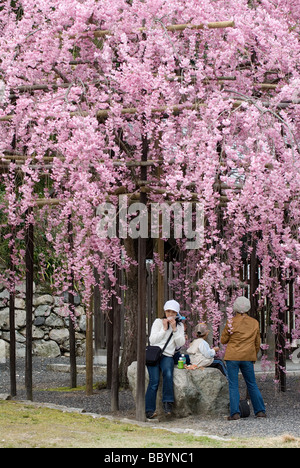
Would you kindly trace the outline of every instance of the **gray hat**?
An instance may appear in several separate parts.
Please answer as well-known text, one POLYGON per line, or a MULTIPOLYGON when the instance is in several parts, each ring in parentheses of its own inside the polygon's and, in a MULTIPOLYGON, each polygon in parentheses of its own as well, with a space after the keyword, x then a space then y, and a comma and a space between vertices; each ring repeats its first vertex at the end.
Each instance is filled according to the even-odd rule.
POLYGON ((251 304, 249 299, 243 296, 240 297, 235 300, 233 307, 234 312, 237 312, 243 314, 243 313, 247 313, 251 308, 251 304))

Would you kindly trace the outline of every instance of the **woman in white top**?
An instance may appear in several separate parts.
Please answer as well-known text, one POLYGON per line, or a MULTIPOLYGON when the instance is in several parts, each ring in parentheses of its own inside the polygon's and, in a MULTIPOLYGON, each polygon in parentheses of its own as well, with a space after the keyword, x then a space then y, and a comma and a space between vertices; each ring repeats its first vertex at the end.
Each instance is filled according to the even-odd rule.
POLYGON ((148 366, 149 379, 149 383, 146 395, 146 418, 151 419, 156 416, 156 403, 157 391, 159 386, 160 376, 160 371, 162 371, 163 381, 163 407, 166 415, 170 415, 172 411, 172 406, 174 402, 173 376, 174 366, 174 361, 173 357, 176 349, 182 347, 185 343, 184 327, 179 319, 180 306, 178 302, 172 300, 166 302, 164 307, 165 315, 164 319, 156 319, 152 327, 149 341, 151 346, 159 346, 162 350, 171 334, 172 337, 164 351, 160 360, 156 366, 148 366))

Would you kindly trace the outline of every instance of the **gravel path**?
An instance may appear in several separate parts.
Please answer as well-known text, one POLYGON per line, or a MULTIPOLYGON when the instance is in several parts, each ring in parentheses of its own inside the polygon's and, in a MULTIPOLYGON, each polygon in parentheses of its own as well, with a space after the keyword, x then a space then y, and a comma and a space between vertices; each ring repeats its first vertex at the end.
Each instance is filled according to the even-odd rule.
MULTIPOLYGON (((146 424, 168 428, 172 430, 191 431, 198 434, 203 433, 226 437, 278 436, 288 434, 294 437, 300 438, 300 376, 293 376, 287 375, 287 393, 276 393, 272 376, 268 376, 264 382, 259 375, 257 380, 266 404, 268 419, 254 419, 253 410, 249 419, 228 422, 224 415, 210 417, 198 415, 182 419, 174 419, 170 421, 154 421, 146 424)), ((48 403, 75 408, 82 408, 84 412, 99 413, 105 415, 111 415, 110 408, 110 391, 105 389, 95 390, 92 396, 87 397, 83 391, 61 392, 46 390, 51 388, 66 387, 70 386, 70 377, 68 373, 49 371, 49 364, 68 363, 67 358, 55 359, 49 359, 33 358, 33 380, 34 388, 33 397, 35 402, 48 403)), ((131 392, 127 390, 120 390, 120 410, 116 417, 134 419, 135 415, 135 405, 131 392)), ((24 381, 24 359, 18 359, 17 368, 17 400, 26 400, 26 395, 24 381)), ((0 364, 0 393, 9 393, 10 385, 8 365, 0 364)), ((85 374, 78 374, 78 386, 85 385, 85 374)), ((241 394, 245 393, 244 384, 241 382, 241 394)), ((84 364, 84 359, 78 359, 77 364, 84 364)), ((101 380, 96 374, 94 381, 101 380)))

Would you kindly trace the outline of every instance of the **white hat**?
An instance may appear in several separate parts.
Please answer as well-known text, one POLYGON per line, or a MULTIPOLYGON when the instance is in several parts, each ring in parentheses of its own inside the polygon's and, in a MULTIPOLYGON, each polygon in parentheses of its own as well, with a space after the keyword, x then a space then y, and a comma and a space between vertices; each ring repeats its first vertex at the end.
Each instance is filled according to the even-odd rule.
POLYGON ((180 311, 180 305, 177 301, 173 300, 170 300, 166 302, 164 306, 164 311, 169 310, 175 311, 175 312, 179 313, 180 311))
POLYGON ((243 313, 247 313, 251 308, 251 304, 249 299, 243 296, 240 297, 235 300, 233 307, 234 312, 237 312, 243 314, 243 313))

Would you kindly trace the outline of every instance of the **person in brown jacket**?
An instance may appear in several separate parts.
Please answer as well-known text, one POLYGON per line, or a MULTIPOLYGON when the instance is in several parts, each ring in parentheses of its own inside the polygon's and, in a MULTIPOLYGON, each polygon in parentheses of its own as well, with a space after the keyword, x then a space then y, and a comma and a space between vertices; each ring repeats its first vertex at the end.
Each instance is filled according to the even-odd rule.
POLYGON ((254 370, 254 366, 261 343, 259 326, 258 322, 247 314, 251 307, 250 301, 245 297, 240 297, 235 301, 233 309, 236 314, 233 320, 227 322, 221 337, 221 343, 227 346, 224 358, 227 366, 229 385, 230 407, 230 415, 228 420, 235 420, 240 419, 240 410, 239 406, 240 400, 238 376, 240 369, 245 380, 256 417, 266 417, 266 412, 264 402, 260 391, 257 385, 254 370))

